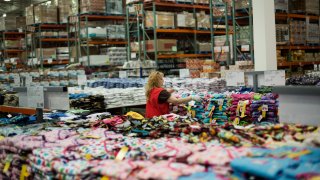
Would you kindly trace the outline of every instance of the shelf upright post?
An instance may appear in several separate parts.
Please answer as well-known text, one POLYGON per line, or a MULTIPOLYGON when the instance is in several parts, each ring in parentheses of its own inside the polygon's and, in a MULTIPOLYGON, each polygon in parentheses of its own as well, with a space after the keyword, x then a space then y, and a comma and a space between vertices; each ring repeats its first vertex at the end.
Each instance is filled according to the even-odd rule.
POLYGON ((147 58, 146 47, 146 38, 145 23, 145 16, 144 5, 145 4, 141 3, 141 7, 142 17, 141 21, 142 25, 143 41, 143 50, 144 62, 147 58))
POLYGON ((152 2, 153 16, 154 19, 153 26, 154 42, 155 55, 154 53, 154 55, 156 63, 158 63, 158 54, 157 39, 157 24, 156 9, 156 3, 154 2, 152 2))
POLYGON ((234 53, 233 58, 233 60, 231 64, 235 64, 236 61, 238 57, 236 56, 238 56, 237 53, 237 32, 238 28, 236 22, 236 13, 235 0, 232 0, 232 14, 233 30, 233 55, 234 53))
POLYGON ((90 63, 89 48, 89 35, 88 28, 89 30, 88 25, 88 17, 86 14, 85 19, 86 34, 86 48, 87 62, 89 69, 90 67, 90 63))
POLYGON ((209 0, 210 16, 210 26, 211 42, 211 58, 214 62, 215 60, 214 46, 215 44, 214 37, 214 33, 213 20, 214 22, 213 13, 213 0, 209 0))
POLYGON ((131 47, 130 32, 130 26, 129 21, 130 17, 129 12, 129 8, 128 6, 130 5, 126 5, 126 28, 127 44, 128 42, 127 47, 127 62, 130 61, 131 57, 131 47))
POLYGON ((41 27, 41 23, 39 26, 39 41, 40 55, 41 70, 45 69, 44 68, 43 63, 43 54, 42 43, 41 38, 42 40, 41 35, 41 29, 42 31, 41 27))
POLYGON ((139 49, 138 52, 138 56, 139 58, 137 59, 141 60, 142 49, 141 48, 141 35, 140 26, 139 15, 138 11, 136 12, 137 18, 137 34, 138 38, 137 36, 138 41, 138 45, 139 49))
POLYGON ((193 36, 194 34, 194 54, 197 54, 199 50, 198 51, 197 40, 197 29, 198 29, 197 25, 198 23, 196 15, 196 9, 194 5, 195 5, 195 0, 192 0, 193 8, 193 17, 195 20, 195 24, 194 31, 195 29, 193 36))
POLYGON ((5 31, 3 31, 2 34, 3 49, 3 59, 4 57, 3 62, 4 65, 4 60, 6 59, 8 55, 8 53, 4 50, 6 50, 5 39, 5 31))
POLYGON ((71 63, 71 50, 70 45, 71 47, 70 43, 71 45, 70 40, 70 26, 69 28, 70 24, 70 17, 72 16, 68 16, 67 19, 67 33, 68 45, 69 59, 69 63, 71 63))
POLYGON ((229 66, 231 62, 231 58, 230 53, 231 50, 229 40, 229 28, 228 13, 228 3, 224 3, 225 7, 225 18, 226 34, 226 45, 229 49, 229 51, 227 53, 227 66, 229 66))
POLYGON ((249 0, 249 8, 248 6, 249 10, 248 14, 249 16, 249 27, 250 33, 249 31, 250 35, 250 53, 251 59, 254 63, 255 59, 254 61, 254 46, 253 31, 253 17, 252 4, 252 0, 249 0))

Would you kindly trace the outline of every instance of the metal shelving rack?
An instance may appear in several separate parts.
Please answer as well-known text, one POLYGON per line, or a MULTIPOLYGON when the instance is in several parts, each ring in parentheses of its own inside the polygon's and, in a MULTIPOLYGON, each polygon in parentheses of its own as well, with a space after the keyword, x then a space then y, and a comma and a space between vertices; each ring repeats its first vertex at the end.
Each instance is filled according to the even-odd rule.
MULTIPOLYGON (((245 0, 246 1, 248 2, 248 7, 244 8, 241 8, 237 9, 236 6, 236 0, 232 0, 232 21, 234 30, 233 37, 233 46, 234 60, 233 65, 238 59, 238 55, 240 55, 241 59, 241 60, 248 61, 250 60, 254 62, 254 50, 253 29, 253 17, 252 4, 252 0, 245 0), (242 47, 238 43, 238 29, 242 27, 243 25, 244 24, 249 26, 249 33, 247 34, 249 37, 249 46, 250 58, 245 57, 244 53, 241 49, 242 47)), ((245 1, 244 0, 240 0, 243 1, 245 1)))
MULTIPOLYGON (((67 37, 59 37, 55 38, 49 37, 45 37, 41 36, 41 32, 52 31, 67 31, 67 24, 50 24, 42 23, 40 24, 35 24, 27 26, 27 29, 32 29, 31 34, 33 41, 32 39, 31 51, 35 53, 33 54, 38 58, 36 49, 39 48, 40 50, 39 58, 40 64, 40 68, 43 69, 45 65, 46 66, 53 65, 65 65, 69 63, 69 59, 62 59, 58 61, 52 62, 45 62, 43 58, 43 48, 46 47, 54 48, 57 47, 68 47, 67 43, 70 41, 75 41, 75 39, 71 39, 67 37), (38 34, 39 36, 36 35, 38 34)), ((53 59, 55 58, 54 56, 53 59)))
POLYGON ((20 54, 20 57, 23 52, 26 52, 26 49, 20 48, 22 49, 16 48, 7 48, 5 44, 5 40, 20 40, 24 38, 25 38, 25 34, 23 32, 11 31, 2 31, 0 34, 1 38, 0 39, 0 53, 1 51, 0 57, 2 66, 9 67, 9 68, 16 67, 22 68, 24 63, 15 65, 10 63, 9 64, 5 64, 4 61, 6 59, 14 57, 18 57, 20 54))
MULTIPOLYGON (((225 46, 229 46, 230 50, 229 35, 231 33, 229 29, 229 20, 231 18, 228 14, 228 3, 218 3, 213 0, 210 0, 209 5, 194 4, 194 0, 190 3, 185 4, 169 2, 159 1, 146 2, 140 1, 127 4, 126 10, 127 12, 127 36, 132 37, 133 33, 135 38, 128 38, 128 52, 130 55, 131 51, 130 46, 131 42, 137 42, 141 48, 138 51, 138 59, 145 60, 155 60, 159 65, 159 60, 169 59, 192 58, 209 58, 216 61, 220 58, 216 59, 214 49, 214 35, 226 35, 226 41, 225 46), (179 12, 186 11, 192 13, 196 21, 194 28, 187 28, 163 29, 158 27, 156 23, 157 20, 156 11, 162 11, 179 12), (165 37, 169 37, 173 35, 184 35, 191 43, 193 47, 193 54, 159 54, 156 41, 159 35, 165 37), (196 12, 205 11, 210 17, 210 29, 198 29, 197 24, 196 12), (206 54, 199 53, 197 46, 197 40, 202 38, 200 37, 209 37, 211 45, 211 52, 206 54), (144 21, 145 19, 147 10, 152 11, 154 20, 152 28, 146 29, 144 21), (155 51, 151 53, 146 51, 146 45, 145 41, 148 40, 154 40, 155 51), (213 7, 224 8, 225 15, 220 17, 214 17, 213 7), (129 9, 135 7, 139 6, 138 10, 141 10, 141 12, 136 11, 136 13, 130 15, 129 9), (225 25, 225 30, 220 30, 219 25, 225 25), (135 31, 131 29, 136 28, 135 31)), ((229 49, 227 61, 228 66, 231 62, 231 54, 229 49)), ((130 60, 129 56, 128 60, 130 60)))
MULTIPOLYGON (((110 21, 117 22, 126 20, 124 15, 97 15, 85 14, 81 14, 76 17, 78 17, 77 22, 77 33, 76 37, 78 42, 76 45, 78 49, 77 51, 80 50, 77 54, 76 60, 77 59, 79 60, 82 55, 81 52, 81 48, 84 48, 86 53, 85 56, 87 56, 87 61, 88 67, 91 67, 91 62, 89 48, 91 46, 102 46, 100 45, 112 46, 117 45, 126 46, 127 44, 126 40, 116 40, 112 39, 98 40, 94 40, 90 39, 88 31, 88 22, 91 21, 110 21), (81 22, 85 21, 86 35, 86 36, 82 38, 81 35, 81 22)), ((70 44, 69 42, 69 46, 70 48, 70 44)))
POLYGON ((312 15, 296 14, 280 12, 277 12, 275 15, 276 21, 286 21, 289 26, 288 28, 289 28, 288 34, 289 38, 288 43, 283 45, 277 45, 277 50, 284 50, 288 52, 288 61, 284 62, 278 62, 278 68, 282 68, 280 69, 287 68, 291 69, 294 67, 301 67, 311 65, 320 64, 320 61, 291 61, 290 51, 295 50, 311 50, 320 52, 320 44, 312 46, 306 45, 308 44, 302 45, 295 45, 290 42, 290 22, 292 19, 303 20, 309 19, 309 21, 319 22, 320 16, 312 15))

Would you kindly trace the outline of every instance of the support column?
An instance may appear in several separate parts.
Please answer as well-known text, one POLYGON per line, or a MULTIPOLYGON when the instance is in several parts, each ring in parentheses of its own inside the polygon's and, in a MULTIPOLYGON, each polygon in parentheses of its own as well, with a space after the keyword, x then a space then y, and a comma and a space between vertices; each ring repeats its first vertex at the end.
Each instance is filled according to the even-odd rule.
POLYGON ((277 70, 276 46, 275 25, 275 21, 274 0, 252 0, 253 12, 253 23, 254 43, 254 47, 255 71, 277 70))

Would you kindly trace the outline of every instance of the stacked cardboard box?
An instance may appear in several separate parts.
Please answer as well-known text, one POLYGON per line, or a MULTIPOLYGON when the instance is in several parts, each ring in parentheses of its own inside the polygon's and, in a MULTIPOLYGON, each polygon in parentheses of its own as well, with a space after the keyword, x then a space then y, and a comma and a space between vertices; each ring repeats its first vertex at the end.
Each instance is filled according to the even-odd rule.
MULTIPOLYGON (((176 52, 177 50, 177 40, 175 39, 157 39, 156 43, 157 45, 157 51, 160 52, 176 52)), ((146 43, 146 50, 149 52, 154 52, 155 50, 154 44, 154 40, 147 40, 146 43)))
POLYGON ((290 22, 290 40, 291 44, 305 44, 306 42, 306 23, 305 21, 301 21, 293 20, 291 21, 290 22))
POLYGON ((193 78, 199 78, 202 71, 203 66, 204 62, 204 60, 196 59, 186 59, 186 68, 190 70, 190 77, 193 78))
POLYGON ((208 4, 209 4, 209 0, 194 0, 194 3, 199 4, 205 4, 203 5, 208 4))
POLYGON ((109 57, 109 63, 112 65, 123 65, 127 60, 127 51, 126 47, 111 47, 109 48, 101 49, 101 54, 104 55, 108 55, 109 57))
POLYGON ((275 0, 275 7, 276 11, 284 12, 288 12, 288 0, 275 0))
POLYGON ((21 40, 6 40, 5 39, 4 44, 6 48, 18 48, 18 49, 22 48, 22 44, 21 40))
POLYGON ((289 12, 292 13, 305 13, 306 11, 306 1, 308 0, 290 0, 289 3, 289 12))
POLYGON ((249 0, 236 0, 235 3, 235 8, 238 9, 242 9, 250 7, 249 6, 249 0))
POLYGON ((35 23, 34 18, 34 7, 35 6, 31 5, 27 7, 26 6, 25 12, 26 10, 26 25, 30 25, 35 23))
POLYGON ((305 50, 293 50, 295 51, 290 51, 291 60, 294 61, 305 61, 305 50))
POLYGON ((58 18, 57 10, 57 6, 49 4, 41 4, 34 7, 34 13, 35 23, 58 23, 58 21, 57 16, 58 18))
POLYGON ((55 48, 41 48, 43 49, 38 48, 36 49, 37 53, 36 52, 37 56, 37 59, 40 60, 41 58, 41 53, 42 51, 42 56, 43 60, 54 59, 56 59, 57 49, 55 48))
POLYGON ((212 51, 211 48, 211 43, 209 42, 197 42, 198 50, 201 52, 208 52, 212 51))
POLYGON ((284 57, 281 53, 281 50, 277 50, 277 61, 279 62, 283 62, 287 61, 287 59, 285 55, 284 57))
MULTIPOLYGON (((156 14, 156 27, 159 28, 170 28, 174 29, 175 27, 175 14, 170 12, 161 12, 157 11, 156 14)), ((146 13, 145 24, 147 28, 153 28, 154 20, 153 12, 151 11, 146 11, 146 13)))
POLYGON ((16 16, 16 29, 25 29, 26 23, 26 17, 22 16, 18 16, 17 18, 16 16))
POLYGON ((105 13, 106 11, 106 7, 105 0, 81 0, 80 3, 80 12, 83 13, 93 12, 100 13, 105 13))
POLYGON ((182 12, 177 14, 177 27, 183 27, 194 28, 195 26, 195 18, 193 14, 193 13, 186 12, 182 12))
POLYGON ((68 16, 75 15, 78 13, 78 1, 76 0, 58 0, 59 16, 59 22, 62 23, 67 23, 68 21, 68 16))
POLYGON ((306 41, 307 43, 312 44, 318 44, 320 40, 320 31, 319 24, 317 24, 309 23, 308 25, 307 23, 306 41))
POLYGON ((287 24, 276 24, 276 40, 277 44, 287 44, 289 41, 289 25, 287 24))
POLYGON ((16 21, 14 16, 8 16, 6 17, 0 17, 0 31, 15 30, 16 28, 16 21))
POLYGON ((306 6, 306 12, 307 14, 318 15, 320 14, 319 11, 320 10, 319 5, 319 0, 305 0, 306 6))

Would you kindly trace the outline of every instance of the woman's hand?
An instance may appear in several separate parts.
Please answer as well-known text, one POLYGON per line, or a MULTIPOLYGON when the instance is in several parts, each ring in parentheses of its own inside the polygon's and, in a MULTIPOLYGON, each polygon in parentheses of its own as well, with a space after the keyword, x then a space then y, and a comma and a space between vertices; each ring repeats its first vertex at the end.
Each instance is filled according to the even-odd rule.
POLYGON ((175 93, 175 90, 171 88, 168 88, 167 90, 171 95, 174 91, 175 93))

